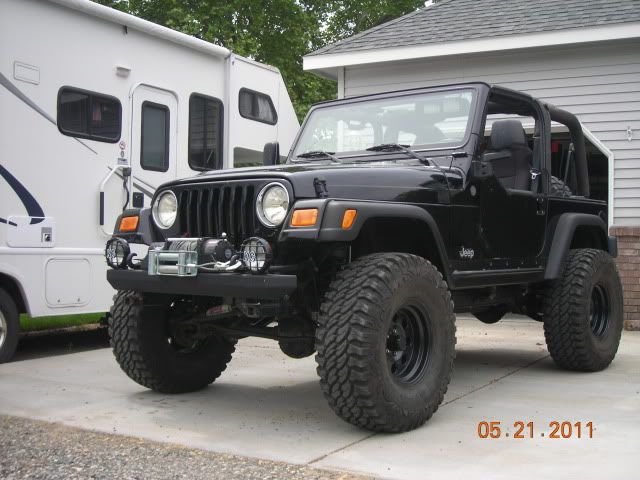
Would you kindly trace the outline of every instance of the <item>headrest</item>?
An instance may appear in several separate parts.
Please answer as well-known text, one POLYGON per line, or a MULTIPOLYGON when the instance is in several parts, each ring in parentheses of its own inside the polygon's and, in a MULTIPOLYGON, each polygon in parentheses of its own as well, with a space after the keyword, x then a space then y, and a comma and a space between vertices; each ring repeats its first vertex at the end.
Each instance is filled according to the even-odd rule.
POLYGON ((513 119, 495 121, 492 125, 491 136, 491 148, 497 150, 506 149, 514 145, 527 145, 526 137, 524 129, 520 121, 513 119))

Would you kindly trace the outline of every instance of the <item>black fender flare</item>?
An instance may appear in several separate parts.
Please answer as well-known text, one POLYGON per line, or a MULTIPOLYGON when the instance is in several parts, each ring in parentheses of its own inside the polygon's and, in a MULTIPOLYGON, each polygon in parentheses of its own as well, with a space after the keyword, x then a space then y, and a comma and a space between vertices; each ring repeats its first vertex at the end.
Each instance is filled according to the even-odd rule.
POLYGON ((117 237, 125 239, 130 243, 139 243, 149 245, 154 242, 154 230, 151 215, 151 207, 145 207, 141 209, 135 208, 124 210, 116 219, 113 231, 113 237, 117 237), (119 229, 120 223, 122 218, 129 216, 138 216, 139 218, 138 226, 135 232, 120 232, 119 229))
POLYGON ((560 276, 563 263, 567 256, 577 228, 582 226, 593 227, 601 231, 603 245, 606 249, 613 257, 617 257, 617 241, 615 237, 608 236, 607 226, 604 220, 597 215, 581 213, 563 213, 551 221, 549 225, 550 235, 552 239, 548 252, 547 261, 544 278, 548 280, 556 279, 560 276))
POLYGON ((322 242, 353 242, 358 236, 363 226, 368 220, 376 218, 399 218, 416 220, 424 223, 430 231, 433 236, 445 278, 451 286, 451 278, 446 247, 439 228, 433 216, 425 209, 415 205, 372 201, 319 199, 297 201, 285 221, 279 237, 280 242, 296 239, 300 240, 304 239, 322 242), (318 220, 313 227, 291 227, 290 222, 294 209, 318 208, 318 220), (349 209, 355 209, 357 214, 353 225, 347 229, 342 229, 342 222, 344 211, 349 209))

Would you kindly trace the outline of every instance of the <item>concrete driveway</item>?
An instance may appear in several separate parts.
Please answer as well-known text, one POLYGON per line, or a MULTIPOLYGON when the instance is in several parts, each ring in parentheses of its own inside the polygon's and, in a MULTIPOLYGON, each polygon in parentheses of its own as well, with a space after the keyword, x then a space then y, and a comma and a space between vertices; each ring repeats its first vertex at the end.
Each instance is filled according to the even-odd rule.
POLYGON ((593 375, 559 371, 547 355, 540 323, 512 318, 491 326, 469 319, 459 317, 456 371, 442 407, 423 428, 401 435, 370 434, 342 422, 328 408, 318 385, 313 358, 295 360, 285 357, 273 342, 250 339, 242 341, 228 369, 212 387, 190 395, 168 396, 148 391, 129 380, 119 369, 109 349, 105 349, 16 362, 0 366, 0 413, 56 422, 87 429, 134 436, 214 451, 368 474, 386 478, 463 478, 535 478, 626 478, 640 471, 640 332, 624 332, 620 351, 610 369, 593 375), (567 438, 549 439, 551 421, 594 422, 593 438, 589 438, 583 425, 581 438, 567 438), (503 435, 498 439, 479 439, 476 429, 480 421, 501 421, 503 435), (514 439, 515 421, 534 422, 534 438, 514 439))

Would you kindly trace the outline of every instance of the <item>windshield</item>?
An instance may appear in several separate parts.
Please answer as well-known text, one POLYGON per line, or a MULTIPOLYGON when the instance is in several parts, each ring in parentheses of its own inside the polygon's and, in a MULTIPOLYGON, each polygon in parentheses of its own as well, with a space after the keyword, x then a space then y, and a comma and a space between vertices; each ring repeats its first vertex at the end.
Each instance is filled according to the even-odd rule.
POLYGON ((293 153, 293 157, 310 152, 330 152, 340 156, 346 154, 358 154, 369 148, 382 144, 396 144, 405 145, 417 150, 461 146, 466 139, 470 125, 470 113, 475 94, 473 89, 413 94, 397 97, 359 101, 352 103, 317 108, 310 115, 293 153))

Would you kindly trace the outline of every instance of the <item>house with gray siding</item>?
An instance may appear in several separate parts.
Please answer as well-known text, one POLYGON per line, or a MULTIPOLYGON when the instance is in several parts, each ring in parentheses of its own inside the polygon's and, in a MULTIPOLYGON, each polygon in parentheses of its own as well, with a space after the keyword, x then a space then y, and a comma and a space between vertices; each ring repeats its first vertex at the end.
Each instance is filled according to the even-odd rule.
POLYGON ((609 223, 612 233, 619 237, 620 259, 619 265, 625 288, 625 316, 628 327, 640 327, 640 0, 450 0, 444 0, 311 53, 304 57, 305 70, 336 80, 339 98, 423 86, 474 81, 483 81, 524 91, 576 114, 584 125, 587 136, 609 159, 609 223))

